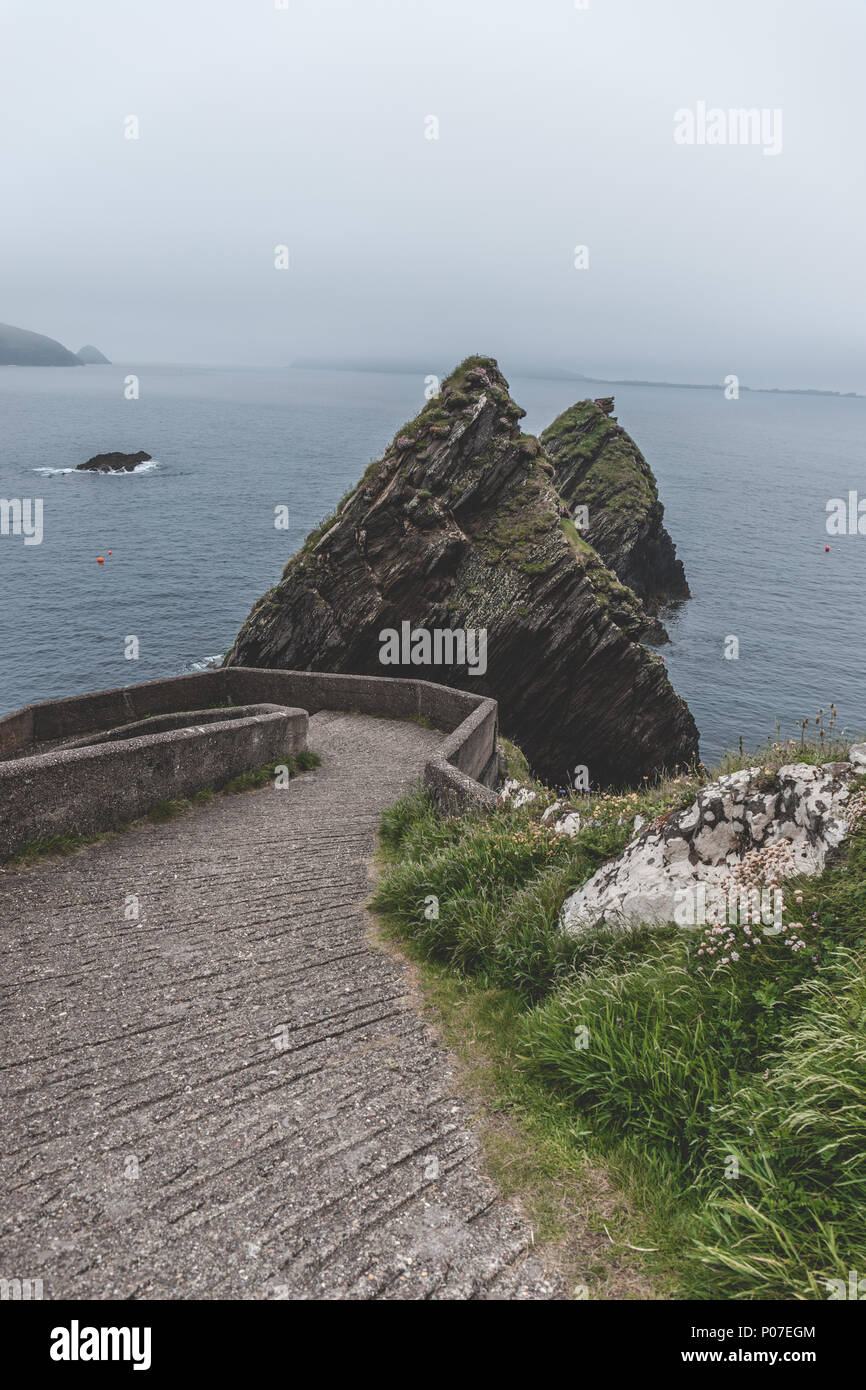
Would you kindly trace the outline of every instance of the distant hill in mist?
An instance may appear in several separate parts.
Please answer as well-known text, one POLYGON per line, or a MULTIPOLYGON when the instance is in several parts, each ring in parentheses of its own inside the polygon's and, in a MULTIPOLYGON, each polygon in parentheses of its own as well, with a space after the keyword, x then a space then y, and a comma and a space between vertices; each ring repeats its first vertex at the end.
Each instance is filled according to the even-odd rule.
MULTIPOLYGON (((627 387, 633 386, 718 391, 726 384, 719 381, 702 383, 630 378, 622 379, 600 378, 558 366, 523 364, 519 363, 510 366, 511 377, 521 378, 583 382, 588 386, 627 387)), ((431 372, 430 363, 411 359, 403 359, 300 357, 291 362, 291 367, 313 370, 348 371, 399 374, 426 375, 431 372)), ((859 392, 806 387, 773 387, 751 386, 741 383, 738 388, 742 392, 825 396, 845 398, 863 398, 859 392)), ((441 366, 435 374, 444 378, 450 369, 441 366)))
POLYGON ((90 344, 88 344, 79 349, 76 355, 83 364, 88 365, 106 365, 110 364, 109 359, 97 348, 90 344))
POLYGON ((0 365, 55 366, 75 366, 84 365, 78 357, 58 342, 46 336, 24 329, 0 323, 0 365))
POLYGON ((47 336, 11 325, 0 323, 0 365, 39 366, 76 366, 108 363, 108 359, 96 348, 91 345, 82 348, 79 354, 70 351, 59 342, 47 336))

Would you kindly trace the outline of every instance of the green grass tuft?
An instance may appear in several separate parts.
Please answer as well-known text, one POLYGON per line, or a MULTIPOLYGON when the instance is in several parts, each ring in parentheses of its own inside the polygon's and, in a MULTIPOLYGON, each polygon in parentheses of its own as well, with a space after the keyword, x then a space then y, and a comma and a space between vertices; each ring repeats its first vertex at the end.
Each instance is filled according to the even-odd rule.
MULTIPOLYGON (((388 930, 462 992, 461 1019, 471 1016, 470 1002, 486 1000, 509 1025, 491 1038, 496 1092, 502 1105, 525 1105, 564 1173, 581 1162, 601 1162, 641 1217, 673 1296, 703 1299, 803 1299, 828 1297, 827 1281, 866 1266, 866 1006, 866 817, 854 826, 835 862, 820 875, 794 882, 804 950, 792 952, 783 937, 762 937, 751 952, 710 967, 697 955, 701 933, 678 928, 595 929, 569 938, 558 927, 563 899, 630 840, 634 815, 652 822, 689 803, 711 774, 699 767, 631 792, 569 798, 583 820, 577 838, 558 837, 539 817, 551 797, 540 789, 529 807, 443 820, 423 791, 405 797, 382 818, 382 850, 387 863, 372 901, 388 930)), ((848 743, 818 721, 817 736, 769 740, 766 749, 730 754, 716 773, 753 765, 775 772, 783 763, 833 761, 846 753, 848 743)))
POLYGON ((305 750, 295 754, 285 756, 279 763, 270 763, 243 773, 226 782, 221 789, 224 793, 232 794, 263 787, 275 781, 277 767, 287 767, 290 779, 302 772, 311 770, 320 765, 321 759, 318 754, 309 750, 305 750))

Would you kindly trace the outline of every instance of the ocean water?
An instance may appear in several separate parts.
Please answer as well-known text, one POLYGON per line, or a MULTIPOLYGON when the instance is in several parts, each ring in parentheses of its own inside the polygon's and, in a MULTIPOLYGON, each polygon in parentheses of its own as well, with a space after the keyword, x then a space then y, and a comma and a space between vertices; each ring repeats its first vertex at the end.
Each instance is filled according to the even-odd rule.
MULTIPOLYGON (((6 367, 0 370, 0 497, 43 499, 43 540, 26 546, 22 536, 0 535, 0 713, 33 701, 185 672, 227 650, 253 602, 278 579, 288 557, 423 403, 423 379, 415 375, 129 364, 79 369, 6 367), (65 472, 97 452, 142 450, 156 461, 131 475, 105 476, 65 472), (122 383, 129 372, 140 377, 140 399, 125 400, 122 383), (289 530, 275 528, 275 508, 289 507, 289 530), (130 636, 138 637, 138 660, 124 657, 130 636)), ((747 745, 759 743, 781 723, 784 733, 835 701, 841 727, 866 731, 866 535, 827 535, 826 502, 855 490, 866 499, 866 400, 748 393, 731 402, 719 391, 603 386, 511 376, 512 395, 528 411, 523 427, 536 433, 579 396, 616 393, 616 415, 637 441, 656 473, 670 528, 694 596, 667 620, 672 642, 663 651, 676 689, 688 700, 702 733, 702 756, 709 762, 742 736, 747 745), (739 641, 739 659, 724 658, 729 636, 739 641)))

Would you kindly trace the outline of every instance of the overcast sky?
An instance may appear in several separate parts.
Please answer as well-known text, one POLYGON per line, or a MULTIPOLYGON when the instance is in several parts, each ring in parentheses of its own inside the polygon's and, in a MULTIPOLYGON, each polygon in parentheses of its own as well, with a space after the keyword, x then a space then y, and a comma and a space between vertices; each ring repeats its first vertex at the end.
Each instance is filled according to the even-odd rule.
POLYGON ((0 0, 5 22, 0 64, 3 158, 0 319, 56 337, 74 349, 92 341, 114 360, 282 365, 300 356, 404 358, 436 365, 482 350, 510 363, 619 376, 715 381, 734 371, 745 383, 866 389, 863 270, 866 11, 864 0, 590 0, 585 10, 570 0, 288 0, 284 10, 267 0, 0 0), (706 107, 782 110, 782 148, 676 143, 674 113, 706 107), (274 269, 274 247, 288 245, 290 269, 274 269), (124 120, 133 114, 140 122, 140 139, 124 139, 124 120), (577 245, 588 247, 589 269, 574 269, 577 245), (430 115, 439 121, 439 139, 427 139, 430 115))

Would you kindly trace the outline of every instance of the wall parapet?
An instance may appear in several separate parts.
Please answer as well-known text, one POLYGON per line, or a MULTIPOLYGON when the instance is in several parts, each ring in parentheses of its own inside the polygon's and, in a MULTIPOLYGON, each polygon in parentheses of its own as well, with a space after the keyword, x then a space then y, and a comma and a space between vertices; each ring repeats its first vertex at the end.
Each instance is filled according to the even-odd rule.
POLYGON ((92 833, 141 816, 167 798, 186 797, 306 747, 308 715, 327 709, 396 718, 425 718, 449 736, 426 764, 423 782, 448 814, 496 805, 491 787, 498 773, 496 701, 423 680, 229 667, 33 704, 1 717, 0 720, 0 859, 9 858, 25 845, 53 835, 92 833))

